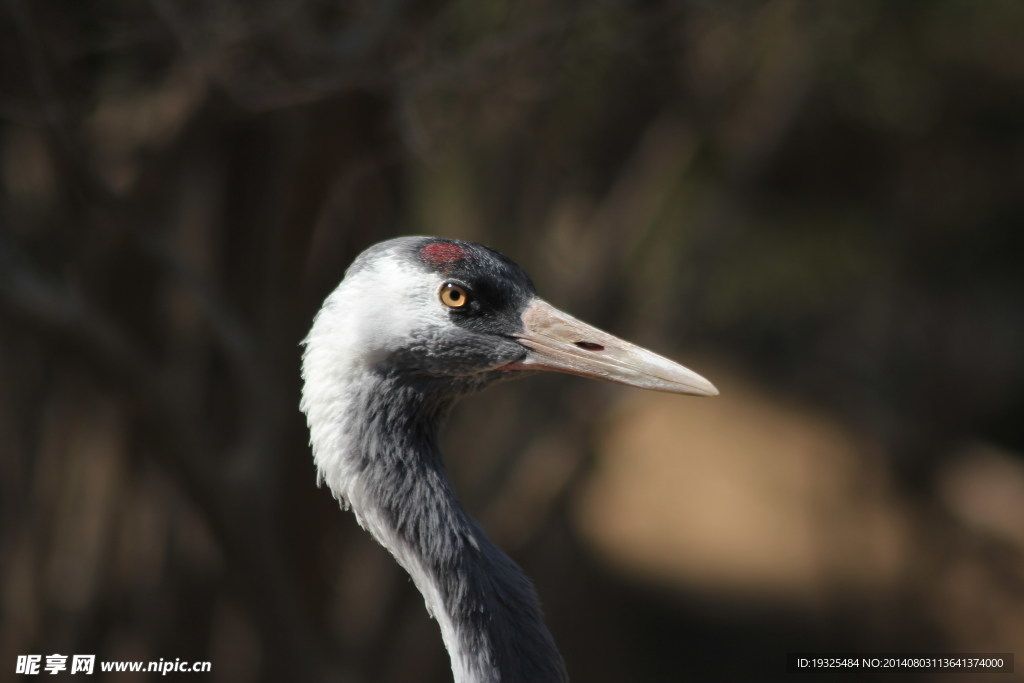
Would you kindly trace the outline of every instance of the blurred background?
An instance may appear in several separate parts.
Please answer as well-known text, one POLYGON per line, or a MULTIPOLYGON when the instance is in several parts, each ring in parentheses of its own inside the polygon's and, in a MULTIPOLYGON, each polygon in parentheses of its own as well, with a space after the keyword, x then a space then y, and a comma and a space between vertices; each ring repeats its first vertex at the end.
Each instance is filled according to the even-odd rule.
POLYGON ((535 581, 552 629, 576 681, 783 680, 787 651, 1007 652, 1024 643, 1024 9, 1017 0, 820 3, 807 0, 650 2, 330 2, 323 0, 100 0, 88 3, 5 0, 0 13, 0 664, 9 673, 17 654, 94 653, 99 659, 212 660, 212 681, 448 682, 451 673, 437 628, 407 577, 315 481, 299 399, 300 342, 320 304, 358 251, 395 234, 433 234, 486 242, 525 266, 546 299, 588 321, 681 361, 718 384, 719 400, 679 398, 550 375, 494 387, 458 408, 445 434, 450 470, 464 503, 535 581))

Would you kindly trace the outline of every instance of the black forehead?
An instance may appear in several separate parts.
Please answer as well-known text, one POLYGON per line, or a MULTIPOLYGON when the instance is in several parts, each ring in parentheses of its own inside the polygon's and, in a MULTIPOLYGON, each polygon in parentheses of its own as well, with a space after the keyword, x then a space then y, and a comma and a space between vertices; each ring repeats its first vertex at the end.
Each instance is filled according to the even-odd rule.
POLYGON ((535 295, 535 288, 528 275, 514 262, 498 252, 480 244, 457 240, 425 238, 411 245, 412 255, 426 269, 452 279, 464 282, 472 287, 476 296, 491 299, 493 303, 524 304, 535 295))

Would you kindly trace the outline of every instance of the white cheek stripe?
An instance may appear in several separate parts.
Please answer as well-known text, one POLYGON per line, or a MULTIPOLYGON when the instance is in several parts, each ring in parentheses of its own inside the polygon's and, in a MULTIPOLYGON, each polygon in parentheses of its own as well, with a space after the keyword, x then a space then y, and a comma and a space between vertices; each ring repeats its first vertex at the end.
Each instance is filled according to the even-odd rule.
POLYGON ((354 383, 385 357, 405 344, 417 329, 446 324, 447 314, 437 295, 443 280, 440 275, 409 267, 392 255, 378 259, 347 276, 327 298, 306 339, 302 366, 303 386, 300 409, 306 414, 319 481, 325 482, 343 503, 351 498, 348 491, 354 472, 348 457, 344 422, 356 409, 350 404, 354 383))
POLYGON ((440 275, 409 267, 394 257, 384 257, 348 276, 327 298, 304 343, 306 347, 303 357, 303 389, 300 408, 307 416, 311 445, 320 483, 326 483, 343 507, 351 507, 359 524, 393 555, 398 563, 407 571, 424 599, 427 610, 438 622, 444 643, 451 657, 455 681, 468 682, 476 679, 471 657, 462 651, 457 630, 446 609, 436 584, 416 555, 393 530, 365 494, 361 478, 351 458, 346 426, 347 419, 359 411, 350 402, 360 379, 383 358, 406 343, 416 330, 448 323, 447 312, 437 295, 444 280, 440 275))

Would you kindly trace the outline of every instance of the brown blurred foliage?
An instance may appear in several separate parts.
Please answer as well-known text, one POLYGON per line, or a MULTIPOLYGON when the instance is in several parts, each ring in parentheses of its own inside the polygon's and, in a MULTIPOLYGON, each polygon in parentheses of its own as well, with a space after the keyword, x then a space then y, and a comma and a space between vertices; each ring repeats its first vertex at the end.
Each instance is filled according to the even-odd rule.
MULTIPOLYGON (((709 415, 688 477, 709 473, 723 442, 754 456, 772 451, 730 429, 797 419, 773 411, 780 396, 840 424, 854 468, 821 470, 791 461, 811 489, 819 475, 837 495, 883 481, 889 506, 921 532, 875 600, 845 599, 842 568, 814 605, 780 595, 727 595, 667 576, 651 583, 605 564, 582 536, 572 512, 606 445, 600 429, 620 390, 543 377, 489 391, 457 414, 449 436, 452 473, 466 502, 535 580, 572 674, 587 681, 782 678, 784 652, 801 649, 941 650, 958 646, 1008 648, 1004 635, 1023 632, 1024 546, 1011 512, 1020 509, 1024 442, 1024 280, 1020 273, 1024 216, 1024 5, 1013 0, 816 3, 808 0, 558 3, 269 0, 39 2, 5 0, 0 18, 0 668, 24 653, 95 653, 100 659, 209 659, 217 681, 445 681, 451 676, 440 640, 409 581, 315 482, 298 403, 300 342, 323 297, 362 248, 398 233, 438 234, 487 242, 527 267, 545 298, 614 332, 669 352, 683 347, 760 387, 757 400, 709 415), (980 607, 942 599, 959 585, 980 607)), ((863 536, 862 507, 848 509, 834 545, 863 536)), ((726 568, 759 571, 738 556, 726 568)), ((609 508, 606 527, 631 512, 609 508)))

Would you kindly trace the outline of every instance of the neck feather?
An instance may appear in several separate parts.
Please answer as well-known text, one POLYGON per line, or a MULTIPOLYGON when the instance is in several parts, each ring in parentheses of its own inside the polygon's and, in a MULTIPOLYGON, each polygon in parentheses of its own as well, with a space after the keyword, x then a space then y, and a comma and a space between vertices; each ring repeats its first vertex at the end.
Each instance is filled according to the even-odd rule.
POLYGON ((455 397, 436 390, 432 382, 368 372, 339 386, 336 396, 317 405, 303 398, 311 429, 314 453, 321 476, 345 506, 350 504, 360 524, 388 549, 411 576, 431 613, 439 623, 457 683, 501 683, 566 681, 565 667, 543 619, 533 587, 513 561, 496 547, 456 499, 437 446, 437 428, 455 397))

